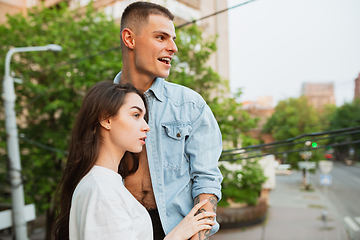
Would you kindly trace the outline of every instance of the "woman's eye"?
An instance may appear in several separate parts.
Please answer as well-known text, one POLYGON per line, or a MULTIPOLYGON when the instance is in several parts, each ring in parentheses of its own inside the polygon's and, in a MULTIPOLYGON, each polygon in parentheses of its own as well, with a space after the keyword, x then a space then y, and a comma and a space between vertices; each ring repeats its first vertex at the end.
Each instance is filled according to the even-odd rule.
POLYGON ((137 112, 134 116, 137 118, 141 117, 140 116, 139 112, 138 114, 137 112))

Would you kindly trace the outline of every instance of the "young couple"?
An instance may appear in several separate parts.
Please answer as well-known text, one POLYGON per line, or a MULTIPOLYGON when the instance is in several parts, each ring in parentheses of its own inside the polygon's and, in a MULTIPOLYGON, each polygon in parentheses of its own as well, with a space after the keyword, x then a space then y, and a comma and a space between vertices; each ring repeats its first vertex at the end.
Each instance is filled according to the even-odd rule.
POLYGON ((165 7, 148 2, 136 2, 131 4, 124 10, 121 21, 121 45, 123 64, 123 69, 115 78, 113 83, 101 82, 92 87, 85 97, 74 126, 69 151, 68 161, 60 185, 60 210, 54 230, 55 239, 140 239, 172 239, 207 239, 218 230, 219 226, 215 219, 217 202, 221 197, 221 186, 222 176, 217 166, 222 149, 221 134, 216 121, 210 109, 200 95, 188 88, 164 81, 169 74, 172 59, 177 50, 175 42, 175 29, 172 21, 174 17, 165 7))

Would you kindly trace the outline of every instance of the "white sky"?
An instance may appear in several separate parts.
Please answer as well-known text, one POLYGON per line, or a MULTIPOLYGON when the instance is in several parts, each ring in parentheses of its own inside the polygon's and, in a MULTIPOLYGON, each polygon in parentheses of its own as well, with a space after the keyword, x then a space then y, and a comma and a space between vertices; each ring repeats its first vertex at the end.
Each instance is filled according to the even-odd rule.
MULTIPOLYGON (((240 101, 245 101, 249 100, 256 101, 258 96, 274 96, 274 107, 279 100, 300 96, 302 82, 333 82, 335 86, 335 96, 337 105, 352 101, 354 94, 354 81, 360 73, 360 0, 258 0, 229 11, 229 41, 230 63, 230 87, 233 92, 240 87, 243 91, 240 101)), ((245 0, 228 0, 229 7, 245 2, 245 0)))

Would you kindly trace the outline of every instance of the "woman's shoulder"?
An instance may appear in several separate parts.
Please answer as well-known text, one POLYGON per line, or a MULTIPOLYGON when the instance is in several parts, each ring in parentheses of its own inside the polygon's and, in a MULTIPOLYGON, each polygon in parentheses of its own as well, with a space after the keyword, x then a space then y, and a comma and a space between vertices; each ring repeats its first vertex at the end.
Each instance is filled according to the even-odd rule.
POLYGON ((98 166, 94 166, 83 178, 79 183, 74 191, 73 198, 75 198, 78 196, 87 196, 89 197, 93 195, 104 198, 110 197, 117 193, 117 192, 122 190, 123 186, 122 177, 117 173, 109 169, 102 167, 98 166))

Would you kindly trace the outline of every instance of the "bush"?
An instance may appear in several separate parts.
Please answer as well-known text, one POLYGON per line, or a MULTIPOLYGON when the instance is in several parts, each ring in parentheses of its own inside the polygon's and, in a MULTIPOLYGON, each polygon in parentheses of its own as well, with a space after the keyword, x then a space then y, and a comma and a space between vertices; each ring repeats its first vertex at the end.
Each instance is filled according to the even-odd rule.
POLYGON ((229 206, 228 200, 231 200, 237 203, 245 203, 249 205, 255 205, 259 196, 263 184, 267 179, 264 174, 262 168, 256 159, 246 160, 241 160, 232 164, 237 164, 236 170, 230 170, 222 164, 219 167, 223 175, 224 179, 222 183, 222 198, 218 204, 218 206, 229 206))

